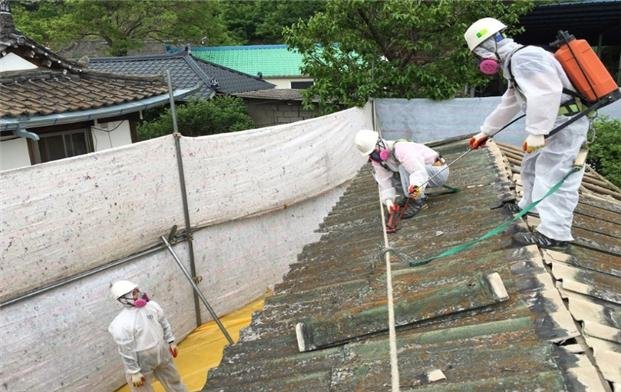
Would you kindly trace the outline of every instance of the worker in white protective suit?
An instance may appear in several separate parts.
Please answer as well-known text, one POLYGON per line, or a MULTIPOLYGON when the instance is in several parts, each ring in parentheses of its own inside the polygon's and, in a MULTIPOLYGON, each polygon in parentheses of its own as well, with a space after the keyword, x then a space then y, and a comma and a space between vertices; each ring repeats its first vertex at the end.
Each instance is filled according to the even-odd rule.
POLYGON ((146 293, 141 292, 135 283, 125 280, 121 280, 112 284, 110 289, 114 298, 123 304, 124 308, 111 323, 108 329, 118 346, 118 350, 124 365, 127 382, 133 392, 153 391, 151 385, 154 376, 160 382, 167 392, 188 392, 182 381, 171 358, 177 356, 178 351, 171 328, 160 305, 149 299, 146 293))
POLYGON ((404 205, 408 197, 413 201, 408 203, 402 217, 409 218, 413 216, 423 208, 426 198, 425 193, 426 187, 438 187, 445 184, 449 175, 449 170, 444 159, 437 152, 423 144, 405 141, 391 141, 380 138, 377 132, 370 130, 360 130, 355 136, 355 145, 363 155, 368 156, 374 170, 374 177, 380 187, 380 198, 390 213, 395 212, 399 207, 404 205))
MULTIPOLYGON (((565 122, 573 115, 579 113, 580 102, 574 97, 575 90, 561 66, 551 53, 539 47, 519 45, 501 33, 507 27, 501 22, 492 18, 484 18, 477 21, 468 28, 464 36, 470 50, 480 59, 480 71, 491 76, 501 68, 503 76, 510 83, 498 106, 484 121, 479 133, 469 140, 471 148, 476 149, 518 113, 524 111, 527 136, 522 147, 525 153, 521 167, 521 179, 524 193, 513 213, 541 198, 554 185, 569 173, 582 145, 585 141, 589 123, 586 117, 581 118, 547 139, 546 135, 557 126, 565 122)), ((571 232, 573 213, 578 201, 578 190, 584 173, 584 169, 569 176, 558 190, 538 204, 536 211, 540 217, 540 223, 535 232, 523 232, 512 235, 515 242, 524 245, 535 244, 545 248, 567 246, 573 239, 571 232)))

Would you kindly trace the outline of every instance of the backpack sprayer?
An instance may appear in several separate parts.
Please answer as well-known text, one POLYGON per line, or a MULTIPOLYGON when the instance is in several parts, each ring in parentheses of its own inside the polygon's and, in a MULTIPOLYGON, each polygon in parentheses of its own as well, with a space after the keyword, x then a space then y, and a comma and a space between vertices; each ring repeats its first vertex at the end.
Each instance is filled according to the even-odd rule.
MULTIPOLYGON (((594 112, 601 108, 610 104, 621 98, 621 93, 618 86, 597 55, 585 39, 577 39, 566 31, 558 31, 557 40, 549 45, 557 49, 554 55, 578 93, 566 89, 562 91, 580 101, 582 108, 579 112, 563 123, 551 130, 545 137, 546 139, 554 135, 577 120, 594 112)), ((399 211, 390 217, 388 227, 390 233, 395 232, 404 210, 407 206, 409 197, 405 205, 399 211)), ((428 179, 423 185, 427 183, 473 150, 470 148, 428 179)), ((575 166, 581 166, 585 163, 588 152, 586 149, 581 149, 574 163, 575 166)), ((523 114, 509 122, 488 137, 491 138, 527 115, 523 114)))
MULTIPOLYGON (((585 108, 565 122, 551 130, 545 138, 549 138, 577 120, 599 109, 612 103, 621 98, 621 93, 617 84, 586 40, 577 39, 566 31, 559 31, 555 42, 551 43, 552 47, 558 48, 554 54, 573 85, 577 89, 577 93, 565 90, 564 93, 571 93, 582 101, 585 108)), ((506 124, 489 137, 491 138, 527 115, 523 114, 506 124)), ((469 153, 473 149, 469 149, 429 179, 426 183, 469 153)), ((586 158, 586 155, 577 157, 577 165, 581 161, 581 165, 586 158)))
POLYGON ((552 136, 575 121, 599 109, 612 103, 621 98, 620 88, 586 40, 582 39, 577 39, 566 31, 558 31, 557 40, 549 45, 559 49, 553 54, 578 92, 576 98, 580 99, 587 107, 562 124, 550 131, 546 138, 552 136))

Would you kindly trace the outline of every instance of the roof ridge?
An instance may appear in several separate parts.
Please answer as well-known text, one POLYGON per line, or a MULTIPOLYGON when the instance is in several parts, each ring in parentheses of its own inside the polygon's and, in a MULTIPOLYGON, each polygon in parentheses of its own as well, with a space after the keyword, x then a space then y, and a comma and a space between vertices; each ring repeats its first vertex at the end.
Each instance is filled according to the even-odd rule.
POLYGON ((199 77, 208 88, 214 87, 218 85, 218 82, 216 78, 210 76, 204 72, 196 62, 193 56, 189 53, 186 50, 182 58, 188 65, 192 69, 196 72, 199 77))
POLYGON ((92 62, 100 62, 135 61, 143 61, 159 59, 184 58, 188 52, 180 52, 157 54, 142 55, 126 56, 114 56, 100 57, 96 57, 89 59, 89 63, 92 62))
POLYGON ((228 67, 203 59, 199 57, 193 56, 190 52, 190 56, 197 62, 202 62, 209 65, 231 72, 245 76, 251 77, 252 78, 256 80, 268 83, 264 79, 254 75, 248 74, 232 68, 228 67))
POLYGON ((290 47, 285 44, 268 44, 264 45, 249 45, 215 46, 203 46, 193 47, 192 50, 205 51, 212 51, 235 50, 250 50, 273 49, 287 49, 290 47))

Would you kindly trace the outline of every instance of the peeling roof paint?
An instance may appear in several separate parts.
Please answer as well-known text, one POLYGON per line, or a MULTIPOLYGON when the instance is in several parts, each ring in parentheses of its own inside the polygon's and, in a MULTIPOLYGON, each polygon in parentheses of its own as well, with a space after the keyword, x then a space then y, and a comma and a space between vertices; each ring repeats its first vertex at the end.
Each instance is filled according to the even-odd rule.
MULTIPOLYGON (((617 340, 619 281, 619 254, 614 254, 610 263, 600 248, 612 249, 619 238, 594 231, 599 237, 586 238, 592 227, 601 231, 587 216, 576 221, 584 227, 575 229, 578 240, 566 256, 541 250, 535 246, 516 248, 509 237, 512 231, 529 229, 526 221, 464 252, 414 268, 391 256, 401 390, 455 391, 460 390, 607 390, 600 376, 615 383, 616 350, 609 347, 617 340), (562 299, 569 292, 591 299, 592 305, 569 299, 569 309, 562 299), (584 265, 605 270, 594 275, 568 268, 584 265), (550 268, 550 263, 565 263, 563 267, 550 268), (588 346, 598 348, 592 357, 588 351, 588 346), (440 372, 445 378, 429 377, 440 372)), ((377 191, 369 166, 364 166, 320 227, 321 240, 306 246, 275 291, 235 345, 226 348, 220 367, 211 370, 204 391, 257 391, 280 390, 313 391, 377 391, 390 389, 390 372, 384 263, 378 259, 383 246, 377 191), (304 329, 303 352, 299 351, 296 327, 304 329)), ((494 143, 490 148, 470 153, 451 167, 449 185, 460 188, 460 193, 429 196, 427 208, 410 220, 403 221, 400 230, 389 237, 390 245, 416 258, 425 258, 451 246, 479 236, 512 216, 502 204, 517 198, 511 161, 494 143)), ((613 224, 619 221, 619 202, 613 197, 595 202, 583 193, 580 208, 613 224)), ((467 148, 464 141, 439 143, 436 147, 450 163, 467 148)))
MULTIPOLYGON (((542 256, 558 290, 565 301, 572 317, 578 324, 584 343, 593 350, 593 357, 604 378, 612 385, 614 390, 621 388, 621 222, 621 190, 588 167, 580 190, 581 194, 579 204, 574 213, 573 231, 576 238, 575 244, 565 251, 542 250, 542 256)), ((502 145, 503 152, 510 151, 516 160, 521 159, 521 153, 510 146, 502 145)), ((533 228, 538 224, 538 218, 529 216, 526 223, 533 228)), ((520 183, 519 176, 515 175, 514 179, 519 187, 520 183)))

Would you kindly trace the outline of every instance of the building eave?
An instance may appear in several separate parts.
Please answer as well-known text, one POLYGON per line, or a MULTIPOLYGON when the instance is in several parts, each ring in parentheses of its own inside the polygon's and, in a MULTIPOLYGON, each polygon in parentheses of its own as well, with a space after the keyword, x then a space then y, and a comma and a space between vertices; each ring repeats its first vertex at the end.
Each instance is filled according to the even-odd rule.
MULTIPOLYGON (((0 118, 0 131, 13 131, 19 129, 26 129, 65 124, 123 115, 140 111, 165 104, 169 99, 169 94, 162 94, 156 96, 130 102, 100 108, 60 113, 56 114, 39 116, 13 117, 0 118)), ((181 99, 193 93, 199 89, 200 84, 192 88, 175 90, 173 93, 174 99, 181 99)))

